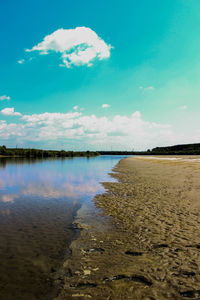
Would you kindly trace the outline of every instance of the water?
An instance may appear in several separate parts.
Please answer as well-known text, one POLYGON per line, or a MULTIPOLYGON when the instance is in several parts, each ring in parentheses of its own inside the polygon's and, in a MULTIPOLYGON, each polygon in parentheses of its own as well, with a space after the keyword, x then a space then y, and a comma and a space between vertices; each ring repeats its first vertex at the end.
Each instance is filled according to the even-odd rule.
POLYGON ((77 211, 83 203, 89 204, 94 195, 98 193, 102 193, 104 189, 100 182, 107 181, 113 181, 108 174, 121 157, 117 156, 102 156, 88 159, 86 158, 39 160, 13 159, 0 159, 0 255, 1 259, 0 270, 0 299, 6 300, 41 299, 51 299, 54 292, 53 282, 55 277, 54 275, 61 265, 63 261, 69 254, 69 245, 75 234, 72 228, 72 223, 77 211))

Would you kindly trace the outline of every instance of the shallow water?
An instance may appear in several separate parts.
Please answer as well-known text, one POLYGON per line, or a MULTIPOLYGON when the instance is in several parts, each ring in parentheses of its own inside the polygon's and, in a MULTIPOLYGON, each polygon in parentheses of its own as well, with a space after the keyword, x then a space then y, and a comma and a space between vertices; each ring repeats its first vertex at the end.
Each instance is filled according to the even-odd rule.
POLYGON ((77 211, 83 203, 89 204, 94 195, 98 193, 102 193, 104 189, 100 182, 107 181, 113 181, 108 174, 111 170, 122 157, 118 156, 102 156, 93 158, 82 158, 49 160, 3 159, 0 160, 0 254, 1 258, 0 271, 0 299, 13 300, 30 299, 52 299, 54 292, 54 278, 63 261, 69 254, 69 246, 71 241, 75 236, 72 223, 77 211))

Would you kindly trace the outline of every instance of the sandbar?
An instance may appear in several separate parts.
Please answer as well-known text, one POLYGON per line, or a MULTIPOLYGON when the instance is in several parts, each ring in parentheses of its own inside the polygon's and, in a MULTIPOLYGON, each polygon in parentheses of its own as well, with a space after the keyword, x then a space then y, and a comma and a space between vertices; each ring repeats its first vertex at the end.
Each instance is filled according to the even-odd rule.
POLYGON ((75 222, 77 227, 81 230, 79 237, 71 243, 72 256, 63 264, 62 275, 62 286, 55 300, 68 299, 122 300, 135 299, 160 299, 200 299, 200 157, 194 157, 184 156, 182 157, 134 157, 122 159, 114 169, 112 175, 118 182, 103 183, 106 189, 105 193, 94 198, 94 205, 89 208, 81 209, 75 222))

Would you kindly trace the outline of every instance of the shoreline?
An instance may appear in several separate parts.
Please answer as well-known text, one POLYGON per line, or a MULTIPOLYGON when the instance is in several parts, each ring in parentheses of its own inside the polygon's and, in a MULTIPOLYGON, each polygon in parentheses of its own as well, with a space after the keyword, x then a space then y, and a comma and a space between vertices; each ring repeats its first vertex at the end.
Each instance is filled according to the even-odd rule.
POLYGON ((108 299, 112 300, 123 299, 197 299, 200 295, 200 276, 199 272, 200 262, 200 231, 198 227, 200 223, 200 202, 198 204, 200 172, 198 165, 188 158, 184 161, 157 160, 136 157, 122 159, 113 170, 112 176, 119 182, 103 183, 106 190, 104 194, 96 196, 93 200, 96 207, 80 211, 75 222, 81 230, 78 239, 73 241, 71 245, 72 254, 70 259, 65 262, 63 267, 67 274, 63 276, 63 288, 56 300, 67 299, 92 299, 99 300, 108 299))

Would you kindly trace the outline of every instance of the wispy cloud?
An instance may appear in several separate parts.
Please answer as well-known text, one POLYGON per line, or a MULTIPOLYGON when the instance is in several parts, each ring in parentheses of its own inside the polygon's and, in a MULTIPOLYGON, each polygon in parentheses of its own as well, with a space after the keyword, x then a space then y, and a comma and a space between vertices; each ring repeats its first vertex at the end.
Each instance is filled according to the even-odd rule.
POLYGON ((98 36, 93 30, 87 27, 77 27, 74 29, 59 29, 51 34, 44 37, 43 41, 34 46, 30 49, 25 50, 28 52, 38 51, 42 54, 48 54, 53 51, 56 52, 61 53, 61 58, 63 63, 59 65, 69 68, 73 65, 77 66, 84 65, 91 66, 95 58, 100 60, 110 58, 110 53, 111 45, 105 43, 105 41, 98 36))
POLYGON ((18 61, 19 64, 22 64, 26 61, 23 59, 19 60, 18 61))
POLYGON ((144 90, 154 90, 155 88, 156 87, 150 86, 147 87, 139 86, 139 89, 144 90))
POLYGON ((84 108, 77 105, 73 107, 73 110, 78 111, 83 111, 84 109, 84 108))
POLYGON ((185 110, 189 107, 186 105, 182 105, 184 106, 180 106, 179 109, 181 110, 185 110))
POLYGON ((102 104, 102 108, 108 108, 112 106, 108 104, 102 104))
POLYGON ((3 96, 0 96, 0 101, 6 100, 10 100, 11 99, 10 96, 5 95, 1 95, 3 96))
POLYGON ((15 112, 13 107, 11 108, 6 108, 1 110, 0 112, 2 115, 9 116, 21 116, 22 114, 18 112, 15 112))

